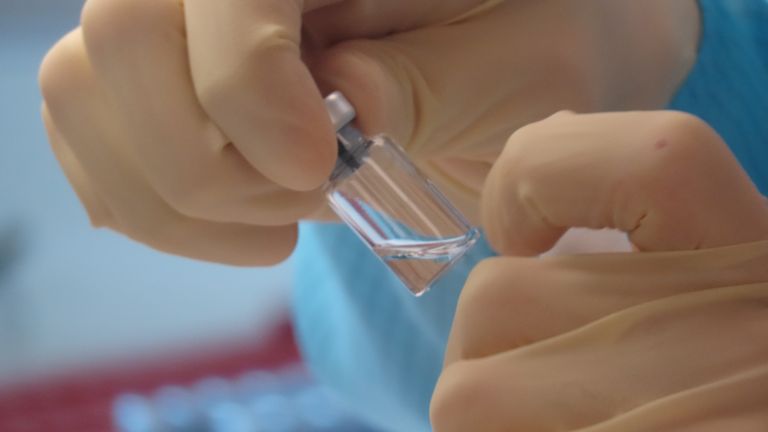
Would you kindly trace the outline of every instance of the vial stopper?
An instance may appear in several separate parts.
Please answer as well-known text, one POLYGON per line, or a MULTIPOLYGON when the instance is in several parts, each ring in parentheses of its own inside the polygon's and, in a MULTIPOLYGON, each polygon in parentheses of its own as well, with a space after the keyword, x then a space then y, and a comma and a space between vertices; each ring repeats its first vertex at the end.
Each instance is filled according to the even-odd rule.
POLYGON ((336 131, 338 131, 353 121, 356 116, 356 111, 352 105, 341 92, 336 91, 325 97, 325 105, 336 131))

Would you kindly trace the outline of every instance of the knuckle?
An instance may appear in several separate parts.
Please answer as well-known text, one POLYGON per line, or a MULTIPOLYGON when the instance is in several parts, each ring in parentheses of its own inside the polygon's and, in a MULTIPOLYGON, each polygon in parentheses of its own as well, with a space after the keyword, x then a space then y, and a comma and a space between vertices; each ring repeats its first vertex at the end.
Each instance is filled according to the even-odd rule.
POLYGON ((60 75, 61 64, 66 55, 61 48, 60 44, 56 44, 45 56, 41 64, 38 75, 38 81, 44 99, 48 101, 49 105, 56 100, 61 91, 67 87, 61 85, 61 73, 60 75))
POLYGON ((521 163, 521 153, 520 149, 528 140, 530 136, 530 126, 526 126, 514 132, 507 141, 499 157, 494 163, 492 167, 492 172, 497 173, 502 176, 511 175, 519 172, 518 168, 521 163))
POLYGON ((72 82, 77 79, 78 75, 77 69, 73 67, 78 58, 77 52, 72 48, 72 42, 70 38, 64 38, 54 45, 44 58, 41 64, 38 75, 38 80, 42 95, 49 108, 53 111, 62 103, 69 101, 74 89, 72 82))
POLYGON ((199 102, 209 111, 220 111, 232 105, 233 101, 242 99, 243 89, 243 82, 261 82, 260 77, 268 73, 272 73, 272 62, 269 57, 294 52, 298 56, 299 42, 288 29, 283 26, 275 24, 267 24, 253 28, 250 33, 244 37, 239 55, 226 56, 219 62, 214 65, 195 60, 195 55, 192 56, 192 73, 195 91, 199 102))
POLYGON ((524 152, 522 149, 535 131, 531 130, 529 125, 514 132, 507 141, 504 148, 496 161, 494 162, 484 187, 484 193, 494 200, 499 199, 498 192, 505 191, 511 185, 515 185, 516 181, 522 174, 522 167, 525 163, 524 152), (490 193, 493 191, 497 193, 490 193))
POLYGON ((518 148, 536 140, 541 132, 542 124, 547 121, 547 119, 525 125, 515 130, 507 141, 505 148, 505 151, 518 148))
POLYGON ((108 45, 111 46, 123 36, 128 34, 128 23, 138 18, 135 10, 139 2, 134 2, 123 0, 88 0, 84 6, 81 15, 81 23, 84 33, 84 37, 96 47, 108 45))
POLYGON ((641 145, 653 145, 658 151, 653 152, 647 169, 638 172, 638 178, 633 182, 636 193, 646 195, 657 205, 664 208, 668 205, 687 202, 685 196, 680 194, 692 188, 711 169, 712 163, 723 158, 725 148, 719 136, 706 122, 691 114, 673 111, 653 114, 659 116, 651 130, 649 142, 642 142, 641 145), (670 188, 669 184, 675 184, 676 188, 670 188))
POLYGON ((722 144, 720 138, 708 124, 698 117, 687 113, 671 111, 662 113, 653 133, 655 141, 653 145, 664 146, 667 151, 656 152, 654 160, 655 167, 660 170, 662 174, 671 175, 680 172, 681 164, 690 161, 700 159, 700 155, 709 153, 714 147, 722 144))
POLYGON ((660 132, 667 133, 675 137, 700 137, 702 134, 711 132, 711 127, 703 120, 695 115, 689 113, 678 111, 665 111, 660 114, 660 132))
POLYGON ((558 122, 570 113, 569 111, 560 111, 553 115, 541 120, 522 127, 515 131, 508 140, 497 164, 501 165, 500 170, 507 175, 513 175, 520 178, 532 180, 537 176, 545 176, 550 165, 532 157, 540 154, 529 150, 543 145, 554 124, 558 122))

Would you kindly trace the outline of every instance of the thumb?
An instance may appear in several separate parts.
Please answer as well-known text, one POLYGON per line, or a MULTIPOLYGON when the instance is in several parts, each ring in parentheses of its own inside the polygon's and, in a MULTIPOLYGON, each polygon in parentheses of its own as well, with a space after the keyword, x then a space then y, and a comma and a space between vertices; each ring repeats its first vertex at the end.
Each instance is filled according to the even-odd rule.
POLYGON ((405 145, 409 140, 414 127, 415 96, 411 93, 412 77, 391 59, 392 55, 388 43, 382 41, 364 40, 357 40, 343 43, 314 57, 305 58, 318 85, 325 95, 338 90, 348 98, 357 111, 356 124, 369 135, 385 133, 400 143, 405 145))
POLYGON ((582 115, 562 113, 521 129, 510 138, 501 156, 491 171, 484 189, 482 203, 483 222, 492 245, 500 252, 506 254, 532 255, 546 252, 570 227, 613 228, 627 232, 631 241, 640 250, 682 250, 723 246, 768 239, 768 205, 718 135, 705 123, 690 115, 674 112, 635 112, 582 115))
POLYGON ((506 41, 514 38, 513 29, 523 26, 525 20, 510 2, 475 2, 484 7, 497 6, 493 13, 480 13, 450 25, 435 24, 381 38, 347 40, 319 53, 313 53, 308 61, 315 77, 324 91, 341 90, 358 108, 360 126, 368 133, 386 133, 400 142, 417 161, 454 158, 490 161, 498 155, 505 140, 517 128, 541 117, 544 112, 520 97, 520 85, 498 86, 517 73, 520 82, 531 82, 527 76, 521 76, 520 59, 509 55, 510 47, 506 41), (512 123, 500 119, 515 119, 512 123))

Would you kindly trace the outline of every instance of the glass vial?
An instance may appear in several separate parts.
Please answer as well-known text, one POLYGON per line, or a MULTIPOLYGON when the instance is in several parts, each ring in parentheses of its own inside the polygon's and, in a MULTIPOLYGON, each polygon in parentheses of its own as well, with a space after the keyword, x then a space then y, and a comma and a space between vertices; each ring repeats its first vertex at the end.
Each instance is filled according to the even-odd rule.
POLYGON ((476 242, 479 233, 431 182, 418 170, 399 146, 385 136, 365 137, 351 124, 355 117, 355 109, 340 93, 336 92, 326 98, 326 105, 336 128, 339 145, 339 155, 335 169, 327 186, 327 194, 331 208, 389 267, 415 296, 421 295, 476 242))

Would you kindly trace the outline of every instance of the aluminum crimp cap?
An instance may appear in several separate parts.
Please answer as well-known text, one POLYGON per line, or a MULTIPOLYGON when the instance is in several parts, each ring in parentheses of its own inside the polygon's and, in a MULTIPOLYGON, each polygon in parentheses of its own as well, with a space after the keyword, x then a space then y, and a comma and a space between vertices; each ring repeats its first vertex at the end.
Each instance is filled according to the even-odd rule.
POLYGON ((356 116, 356 111, 352 105, 341 92, 336 91, 325 97, 325 105, 336 131, 338 131, 353 121, 356 116))

